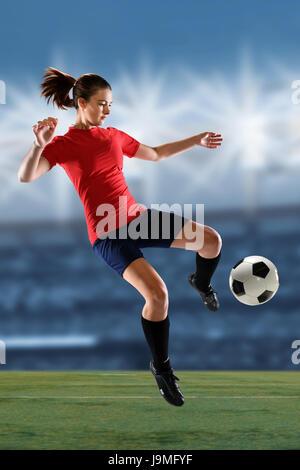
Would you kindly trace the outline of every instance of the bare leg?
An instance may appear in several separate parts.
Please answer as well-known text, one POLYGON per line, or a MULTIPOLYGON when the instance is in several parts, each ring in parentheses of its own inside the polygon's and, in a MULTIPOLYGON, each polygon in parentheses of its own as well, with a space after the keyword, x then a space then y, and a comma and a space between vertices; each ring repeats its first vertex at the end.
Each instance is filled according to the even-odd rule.
POLYGON ((211 227, 197 223, 197 222, 190 220, 185 224, 183 228, 176 237, 173 241, 170 247, 175 248, 180 248, 190 250, 197 252, 201 256, 205 258, 215 258, 220 253, 222 245, 222 241, 221 237, 218 232, 211 227), (191 239, 192 233, 196 233, 198 230, 198 239, 200 240, 198 244, 191 239), (190 248, 189 245, 193 242, 194 248, 190 248))
POLYGON ((165 319, 168 313, 168 290, 163 280, 157 272, 145 258, 138 258, 131 263, 125 270, 122 277, 133 286, 145 298, 145 304, 142 312, 142 316, 147 319, 153 321, 161 321, 165 319))

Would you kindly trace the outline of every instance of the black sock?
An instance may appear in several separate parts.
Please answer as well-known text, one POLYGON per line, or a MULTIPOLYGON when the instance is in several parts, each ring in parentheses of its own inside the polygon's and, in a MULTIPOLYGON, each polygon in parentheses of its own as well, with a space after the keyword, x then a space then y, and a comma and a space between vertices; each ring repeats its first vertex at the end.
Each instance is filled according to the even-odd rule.
POLYGON ((148 320, 141 316, 142 325, 145 336, 149 346, 152 353, 154 363, 154 367, 160 370, 166 370, 170 368, 170 361, 168 355, 169 329, 170 323, 168 314, 165 319, 157 322, 148 320))
POLYGON ((217 257, 213 258, 204 258, 197 253, 196 254, 196 269, 195 278, 197 287, 202 291, 206 291, 210 285, 210 281, 215 270, 219 262, 221 255, 221 250, 217 257))

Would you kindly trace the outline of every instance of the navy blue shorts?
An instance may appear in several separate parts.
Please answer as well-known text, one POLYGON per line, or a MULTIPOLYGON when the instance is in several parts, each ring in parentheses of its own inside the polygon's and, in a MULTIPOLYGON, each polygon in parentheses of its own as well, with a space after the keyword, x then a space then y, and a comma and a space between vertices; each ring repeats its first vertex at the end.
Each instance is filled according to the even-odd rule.
POLYGON ((105 238, 99 238, 94 242, 93 247, 94 252, 108 264, 111 268, 115 270, 122 276, 125 269, 131 262, 140 257, 144 257, 141 248, 150 247, 157 247, 168 248, 189 219, 174 213, 149 208, 135 219, 122 227, 115 230, 109 234, 105 234, 105 238), (136 229, 136 233, 140 231, 142 234, 135 239, 132 238, 132 231, 128 232, 133 221, 136 229), (115 238, 108 238, 112 233, 115 238))

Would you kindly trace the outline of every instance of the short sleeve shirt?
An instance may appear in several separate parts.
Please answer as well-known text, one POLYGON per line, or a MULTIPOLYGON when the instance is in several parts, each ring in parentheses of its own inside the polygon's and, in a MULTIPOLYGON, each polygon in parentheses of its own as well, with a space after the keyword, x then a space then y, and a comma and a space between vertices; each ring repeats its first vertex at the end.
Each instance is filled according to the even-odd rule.
POLYGON ((104 128, 96 126, 90 129, 78 129, 72 126, 64 136, 55 136, 44 148, 41 155, 48 160, 51 168, 58 164, 64 169, 72 182, 80 198, 84 208, 89 239, 92 245, 102 234, 110 232, 128 223, 143 213, 148 208, 136 202, 126 183, 123 171, 123 155, 132 158, 136 153, 141 143, 125 132, 113 127, 104 128))

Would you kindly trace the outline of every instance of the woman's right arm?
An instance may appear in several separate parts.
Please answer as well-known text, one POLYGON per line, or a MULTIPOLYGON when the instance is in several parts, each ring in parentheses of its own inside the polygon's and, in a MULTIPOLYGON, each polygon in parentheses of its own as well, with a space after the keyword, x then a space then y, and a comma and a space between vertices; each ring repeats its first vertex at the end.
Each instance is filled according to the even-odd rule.
POLYGON ((31 182, 42 176, 44 174, 50 169, 50 165, 47 159, 41 156, 41 154, 45 146, 52 140, 58 120, 54 118, 48 117, 49 118, 39 122, 33 126, 33 131, 36 137, 36 138, 31 148, 23 158, 18 169, 18 178, 20 182, 31 182))

